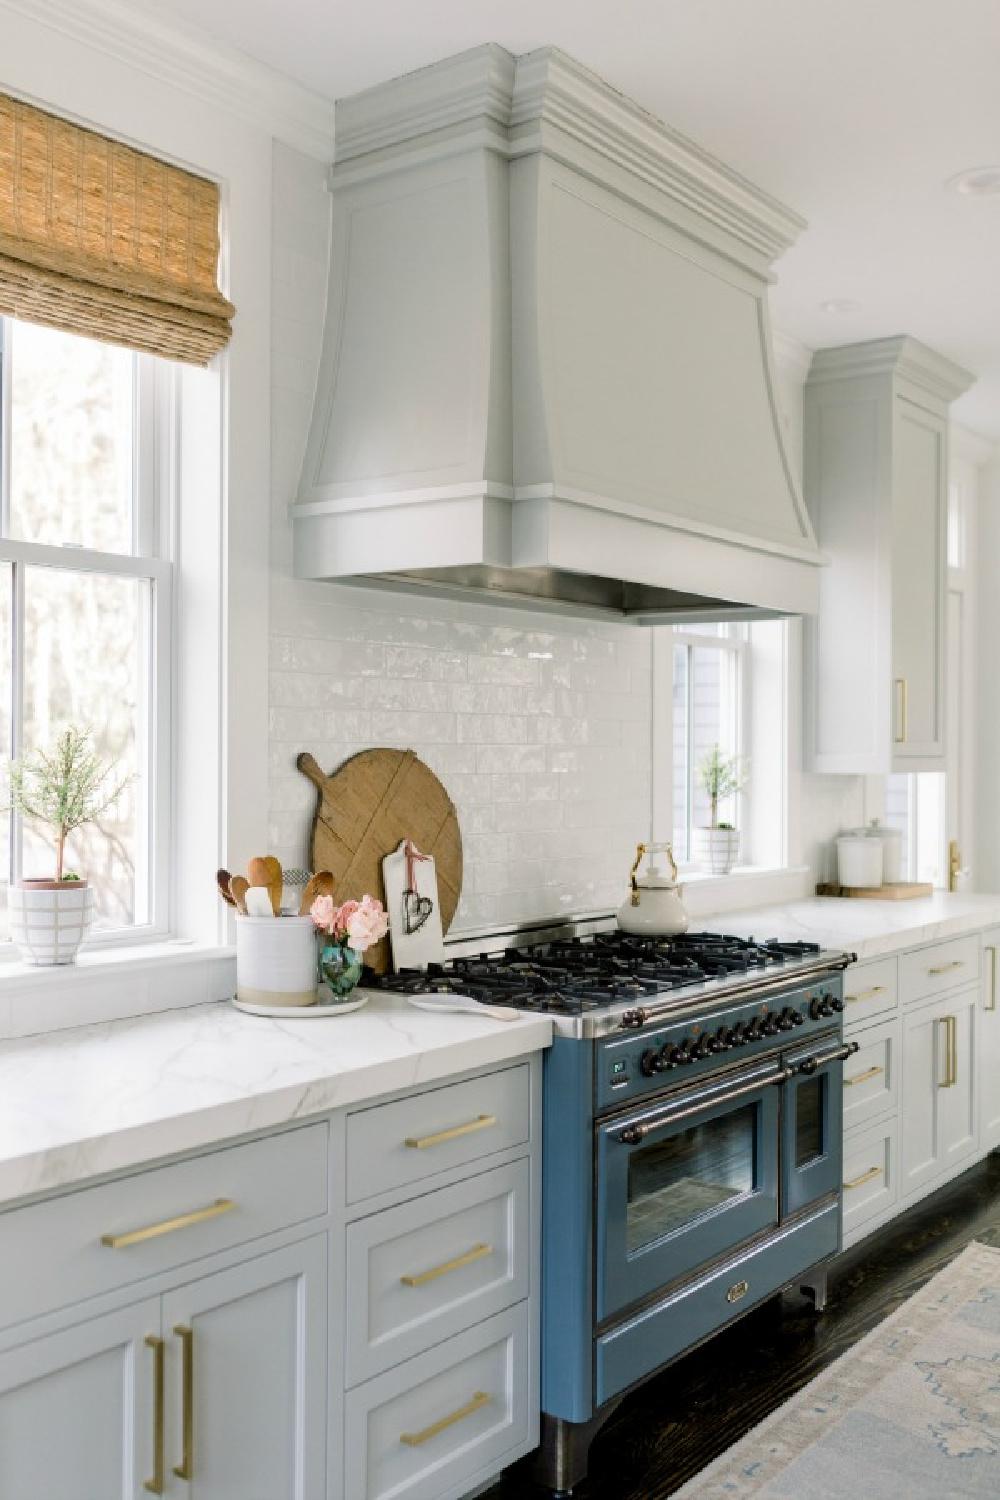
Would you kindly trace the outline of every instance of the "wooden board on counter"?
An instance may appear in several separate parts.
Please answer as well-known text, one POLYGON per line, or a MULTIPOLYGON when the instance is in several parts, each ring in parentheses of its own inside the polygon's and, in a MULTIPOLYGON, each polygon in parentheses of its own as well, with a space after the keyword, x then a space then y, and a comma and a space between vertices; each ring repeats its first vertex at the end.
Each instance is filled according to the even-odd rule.
POLYGON ((846 887, 835 884, 819 884, 816 888, 816 896, 823 896, 896 901, 933 895, 934 886, 930 883, 916 882, 899 882, 875 888, 846 887))
MULTIPOLYGON (((379 748, 360 752, 327 776, 308 751, 298 755, 296 765, 316 787, 319 795, 310 838, 310 864, 314 871, 329 870, 336 880, 334 898, 338 903, 370 894, 386 902, 381 870, 383 857, 396 850, 403 839, 410 838, 421 852, 434 856, 442 927, 447 933, 461 894, 463 855, 457 812, 440 780, 412 751, 379 748)), ((378 973, 385 973, 391 963, 387 938, 365 952, 365 962, 378 973)))

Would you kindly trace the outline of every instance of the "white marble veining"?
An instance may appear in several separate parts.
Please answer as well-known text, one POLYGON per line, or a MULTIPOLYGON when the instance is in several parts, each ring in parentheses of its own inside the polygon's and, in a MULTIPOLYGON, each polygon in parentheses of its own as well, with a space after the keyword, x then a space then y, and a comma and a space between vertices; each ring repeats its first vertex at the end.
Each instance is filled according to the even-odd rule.
POLYGON ((884 956, 944 938, 958 936, 1000 922, 1000 895, 934 893, 930 896, 899 901, 846 898, 816 898, 780 905, 750 908, 698 922, 706 930, 729 932, 736 936, 817 942, 822 948, 853 951, 860 960, 884 956))
POLYGON ((250 1017, 225 1004, 209 1004, 0 1044, 0 1203, 63 1186, 247 1133, 499 1063, 550 1045, 551 1022, 537 1016, 509 1022, 462 1014, 433 1015, 416 1010, 400 998, 375 995, 363 1009, 349 1015, 290 1020, 250 1017))

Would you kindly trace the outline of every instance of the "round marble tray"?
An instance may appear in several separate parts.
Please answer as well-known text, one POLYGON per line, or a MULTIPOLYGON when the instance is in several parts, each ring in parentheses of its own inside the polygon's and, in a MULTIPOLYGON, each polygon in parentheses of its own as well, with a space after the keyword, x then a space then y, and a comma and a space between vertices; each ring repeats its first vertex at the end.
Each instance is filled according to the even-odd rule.
MULTIPOLYGON (((325 1004, 318 1000, 316 1004, 305 1006, 273 1006, 252 1004, 231 996, 231 1004, 237 1009, 249 1014, 280 1019, 298 1019, 337 1016, 355 1012, 368 1003, 369 995, 325 1004)), ((319 995, 330 992, 326 986, 318 986, 319 995)))

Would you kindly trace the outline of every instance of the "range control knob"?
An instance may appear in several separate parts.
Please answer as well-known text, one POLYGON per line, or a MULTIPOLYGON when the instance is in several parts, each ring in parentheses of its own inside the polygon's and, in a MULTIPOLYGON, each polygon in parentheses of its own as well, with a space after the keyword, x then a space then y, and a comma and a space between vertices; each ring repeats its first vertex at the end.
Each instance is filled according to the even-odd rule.
POLYGON ((789 1007, 785 1007, 781 1013, 777 1020, 777 1026, 780 1031, 788 1031, 792 1029, 796 1022, 797 1013, 789 1007))
POLYGON ((744 1023, 738 1022, 733 1029, 731 1046, 738 1047, 745 1045, 749 1039, 747 1026, 744 1023))
POLYGON ((693 1059, 702 1059, 709 1055, 710 1049, 710 1044, 707 1036, 703 1036, 691 1044, 691 1055, 693 1059))
POLYGON ((764 1035, 771 1036, 776 1035, 779 1030, 779 1019, 776 1013, 768 1012, 764 1018, 763 1029, 764 1035))
POLYGON ((800 1026, 804 1024, 805 1018, 802 1013, 796 1010, 791 1010, 791 1016, 792 1022, 794 1026, 800 1026))
POLYGON ((721 1026, 718 1030, 716 1037, 717 1046, 715 1050, 722 1051, 729 1050, 734 1044, 734 1034, 732 1028, 721 1026))
POLYGON ((682 1064, 691 1064, 696 1059, 693 1050, 693 1045, 689 1039, 685 1039, 680 1045, 678 1049, 679 1055, 678 1061, 682 1064))
POLYGON ((844 1001, 838 997, 834 997, 831 1002, 834 1012, 841 1013, 844 1009, 844 1001))
POLYGON ((649 1077, 663 1070, 666 1065, 662 1053, 656 1049, 648 1049, 642 1053, 640 1061, 640 1069, 643 1075, 649 1077))
POLYGON ((746 1027, 745 1036, 746 1040, 750 1041, 760 1039, 763 1034, 763 1027, 760 1017, 753 1017, 746 1027))
POLYGON ((815 1020, 832 1015, 835 1011, 831 999, 825 992, 822 996, 814 998, 810 1003, 810 1016, 815 1020))

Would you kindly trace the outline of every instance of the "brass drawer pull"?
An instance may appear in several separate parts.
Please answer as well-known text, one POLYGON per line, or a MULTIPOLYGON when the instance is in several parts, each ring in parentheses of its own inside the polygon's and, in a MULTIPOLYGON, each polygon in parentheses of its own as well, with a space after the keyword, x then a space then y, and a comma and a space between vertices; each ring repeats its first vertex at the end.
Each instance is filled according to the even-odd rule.
POLYGON ((954 960, 942 966, 929 968, 927 972, 932 976, 937 976, 965 966, 964 961, 958 960, 954 960))
POLYGON ((946 1046, 945 1079, 938 1084, 938 1088, 949 1088, 955 1086, 958 1081, 958 1026, 957 1017, 953 1015, 947 1015, 942 1017, 936 1018, 937 1022, 944 1025, 946 1029, 946 1046))
POLYGON ((908 727, 907 678, 896 678, 895 685, 899 691, 900 713, 899 718, 900 732, 894 736, 895 743, 901 744, 907 741, 908 727))
POLYGON ((164 1340, 155 1336, 146 1336, 145 1345, 153 1351, 154 1359, 154 1414, 153 1437, 153 1460, 154 1472, 152 1478, 144 1480, 144 1488, 152 1494, 163 1495, 165 1491, 164 1470, 164 1340))
POLYGON ((989 1003, 984 1006, 985 1012, 990 1013, 997 1011, 997 947, 993 945, 986 945, 984 951, 990 955, 990 974, 989 1003))
POLYGON ((884 1068, 880 1066, 874 1066, 861 1073, 852 1077, 844 1077, 843 1082, 845 1087, 856 1085, 869 1080, 884 1073, 884 1068))
POLYGON ((464 1406, 417 1433, 404 1433, 400 1435, 400 1442, 409 1447, 419 1447, 441 1432, 479 1410, 490 1402, 491 1396, 478 1390, 464 1406))
POLYGON ((855 1189, 881 1175, 883 1171, 883 1167, 879 1166, 874 1166, 861 1176, 850 1181, 843 1181, 843 1188, 847 1190, 855 1189))
POLYGON ((212 1204, 201 1209, 135 1230, 119 1234, 106 1234, 101 1236, 101 1244, 114 1249, 122 1248, 191 1226, 235 1209, 236 1205, 233 1200, 219 1198, 212 1204))
POLYGON ((846 997, 846 1003, 856 1003, 861 1002, 883 993, 887 993, 887 986, 880 985, 876 985, 870 988, 854 994, 848 994, 846 997))
POLYGON ((480 1130, 494 1126, 498 1123, 496 1116, 489 1114, 481 1114, 474 1120, 459 1126, 424 1137, 407 1137, 404 1142, 407 1147, 420 1149, 441 1144, 480 1130))
POLYGON ((194 1407, 193 1330, 190 1326, 176 1325, 173 1332, 182 1342, 182 1459, 180 1464, 173 1467, 173 1474, 184 1480, 193 1480, 193 1413, 194 1407))
POLYGON ((492 1253, 492 1246, 480 1242, 464 1255, 420 1273, 404 1275, 400 1277, 401 1284, 410 1287, 420 1287, 442 1276, 464 1267, 492 1253))

